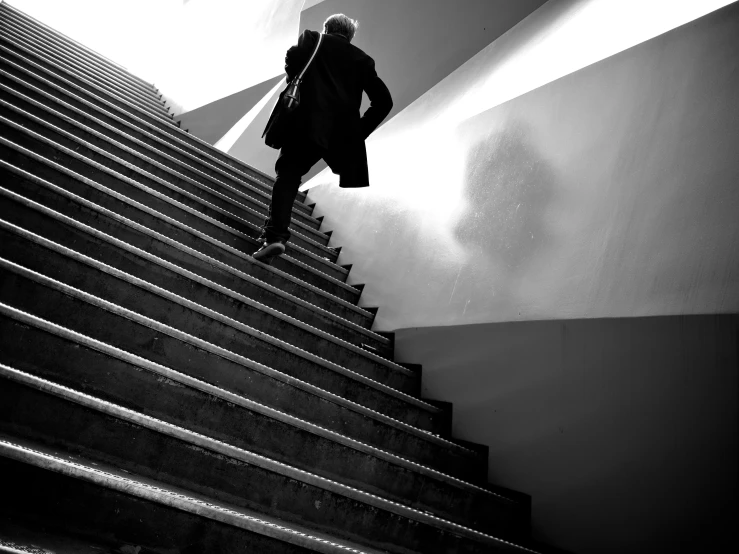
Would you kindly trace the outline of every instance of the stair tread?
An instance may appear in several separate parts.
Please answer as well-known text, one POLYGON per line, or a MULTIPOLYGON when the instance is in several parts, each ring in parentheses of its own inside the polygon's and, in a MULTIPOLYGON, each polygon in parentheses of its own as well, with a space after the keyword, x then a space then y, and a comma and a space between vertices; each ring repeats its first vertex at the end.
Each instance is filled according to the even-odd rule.
POLYGON ((322 533, 238 506, 215 500, 206 496, 119 469, 111 465, 88 461, 83 458, 27 440, 21 440, 0 435, 0 455, 45 469, 70 476, 141 498, 173 507, 194 514, 308 548, 315 551, 329 554, 352 552, 358 554, 382 554, 379 551, 322 533))
MULTIPOLYGON (((19 85, 42 95, 50 101, 93 121, 116 135, 137 145, 145 151, 139 152, 117 141, 110 140, 97 131, 11 88, 6 88, 15 97, 59 118, 86 133, 97 137, 157 168, 191 184, 195 187, 214 191, 214 193, 223 195, 219 188, 225 189, 242 198, 263 205, 265 209, 270 200, 269 195, 255 187, 250 182, 240 181, 227 175, 223 175, 224 181, 203 173, 200 169, 188 165, 171 157, 167 154, 157 150, 135 138, 128 135, 108 124, 98 120, 89 113, 84 113, 65 102, 16 79, 12 76, 7 76, 19 85), (200 182, 180 172, 178 168, 185 168, 207 180, 209 184, 200 182), (260 198, 250 197, 237 187, 230 184, 231 181, 243 188, 250 190, 260 198), (165 164, 147 155, 147 151, 172 162, 165 164)), ((99 152, 108 157, 119 159, 118 157, 39 118, 21 109, 9 104, 16 111, 46 127, 50 128, 74 141, 99 152)), ((306 214, 296 211, 294 206, 294 224, 299 224, 305 235, 316 234, 323 234, 301 223, 297 218, 311 218, 306 214)), ((120 159, 119 162, 139 171, 143 171, 120 159)), ((237 202, 224 194, 227 203, 237 202)), ((158 179, 169 184, 168 182, 149 174, 151 178, 158 179)), ((305 206, 301 202, 296 201, 296 206, 305 206)), ((7 75, 1 68, 0 75, 7 75)))

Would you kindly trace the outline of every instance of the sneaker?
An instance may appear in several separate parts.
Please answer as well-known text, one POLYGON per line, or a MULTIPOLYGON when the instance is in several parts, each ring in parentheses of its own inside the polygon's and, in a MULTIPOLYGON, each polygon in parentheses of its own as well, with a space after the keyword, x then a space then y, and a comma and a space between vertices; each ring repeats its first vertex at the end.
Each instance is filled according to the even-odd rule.
POLYGON ((274 258, 285 252, 285 246, 284 242, 278 240, 270 243, 266 242, 255 252, 252 255, 253 258, 270 266, 274 258))

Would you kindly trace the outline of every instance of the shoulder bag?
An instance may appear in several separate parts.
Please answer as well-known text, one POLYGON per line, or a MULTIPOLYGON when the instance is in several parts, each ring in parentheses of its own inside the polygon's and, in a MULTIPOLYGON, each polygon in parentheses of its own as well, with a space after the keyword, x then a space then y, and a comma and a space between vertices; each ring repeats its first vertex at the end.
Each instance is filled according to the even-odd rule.
POLYGON ((316 45, 310 58, 299 75, 293 79, 281 93, 269 119, 266 127, 262 136, 265 140, 265 144, 271 148, 280 149, 283 145, 288 134, 291 122, 294 118, 294 113, 300 104, 300 85, 303 77, 316 55, 320 47, 323 35, 319 33, 318 40, 316 45))

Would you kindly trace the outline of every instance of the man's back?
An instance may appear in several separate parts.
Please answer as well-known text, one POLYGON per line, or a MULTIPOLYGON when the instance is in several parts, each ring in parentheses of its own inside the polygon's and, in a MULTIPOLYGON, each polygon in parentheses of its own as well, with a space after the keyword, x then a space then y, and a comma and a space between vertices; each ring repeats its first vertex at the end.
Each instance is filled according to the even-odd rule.
MULTIPOLYGON (((377 77, 374 60, 344 37, 338 34, 325 34, 318 54, 305 74, 301 88, 301 105, 298 129, 322 147, 328 148, 340 141, 364 139, 382 122, 392 107, 392 99, 384 83, 377 77), (363 90, 367 92, 372 105, 361 119, 360 112, 363 90)), ((285 68, 289 80, 300 73, 314 50, 319 34, 313 31, 305 31, 300 37, 297 45, 287 51, 285 68)))

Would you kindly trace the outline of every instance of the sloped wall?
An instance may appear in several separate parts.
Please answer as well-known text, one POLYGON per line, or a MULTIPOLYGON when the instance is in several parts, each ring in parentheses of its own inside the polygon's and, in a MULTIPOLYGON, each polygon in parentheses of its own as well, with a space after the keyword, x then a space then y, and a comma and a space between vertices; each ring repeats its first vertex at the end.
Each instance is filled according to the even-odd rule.
MULTIPOLYGON (((739 165, 734 149, 739 140, 736 99, 739 95, 739 10, 737 3, 477 114, 475 85, 514 63, 508 52, 517 32, 533 26, 528 45, 539 40, 542 24, 534 19, 551 7, 548 3, 519 27, 486 49, 371 137, 369 147, 371 188, 357 191, 336 189, 332 175, 320 174, 309 194, 335 243, 344 247, 340 263, 353 263, 352 282, 367 283, 362 299, 367 305, 380 306, 376 327, 381 330, 420 326, 523 320, 729 312, 739 311, 739 187, 739 165)), ((562 13, 549 24, 556 30, 571 13, 562 13)), ((592 26, 612 24, 606 19, 590 21, 592 26)))

